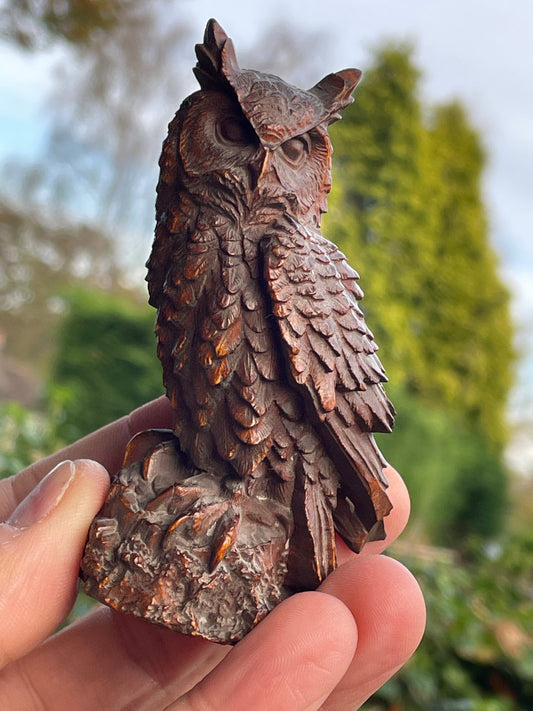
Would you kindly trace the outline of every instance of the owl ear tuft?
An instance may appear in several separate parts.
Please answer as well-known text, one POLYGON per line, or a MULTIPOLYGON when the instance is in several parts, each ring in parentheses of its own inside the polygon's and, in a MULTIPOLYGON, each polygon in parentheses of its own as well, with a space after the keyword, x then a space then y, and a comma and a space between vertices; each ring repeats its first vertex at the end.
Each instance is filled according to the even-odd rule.
POLYGON ((314 86, 310 91, 312 93, 319 98, 325 108, 329 110, 330 123, 340 118, 339 112, 353 101, 352 93, 357 85, 362 75, 360 70, 352 68, 329 74, 314 86))
POLYGON ((207 24, 204 35, 204 40, 202 44, 197 44, 195 49, 198 62, 193 71, 203 89, 218 88, 222 85, 227 86, 227 80, 240 72, 233 43, 224 30, 215 19, 210 19, 207 24))

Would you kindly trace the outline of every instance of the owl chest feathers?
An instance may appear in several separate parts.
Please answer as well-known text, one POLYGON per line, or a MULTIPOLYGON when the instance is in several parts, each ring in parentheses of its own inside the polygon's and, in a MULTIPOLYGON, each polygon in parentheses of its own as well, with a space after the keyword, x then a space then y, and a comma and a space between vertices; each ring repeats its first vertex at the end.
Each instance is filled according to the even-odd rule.
MULTIPOLYGON (((161 242, 169 264, 159 292, 152 283, 152 303, 158 306, 157 332, 166 388, 174 409, 174 431, 195 465, 205 469, 215 460, 229 473, 258 479, 272 470, 280 480, 292 479, 298 454, 305 446, 313 448, 315 460, 325 456, 315 425, 335 417, 336 424, 369 431, 389 428, 391 415, 381 394, 369 397, 368 386, 384 380, 383 370, 375 353, 376 347, 356 302, 362 295, 356 281, 357 277, 340 252, 318 232, 287 217, 270 220, 264 215, 240 221, 206 207, 196 213, 193 230, 188 214, 188 229, 170 234, 161 242)), ((157 250, 150 265, 156 274, 157 250)))
POLYGON ((157 332, 166 388, 174 408, 174 428, 183 448, 199 468, 207 468, 215 459, 228 471, 235 470, 239 476, 252 476, 269 454, 278 458, 277 470, 282 477, 289 477, 292 444, 283 423, 284 419, 300 420, 303 416, 301 398, 288 387, 278 337, 262 275, 262 254, 258 246, 266 230, 265 225, 237 223, 207 209, 199 212, 194 229, 173 236, 174 254, 159 297, 157 332))

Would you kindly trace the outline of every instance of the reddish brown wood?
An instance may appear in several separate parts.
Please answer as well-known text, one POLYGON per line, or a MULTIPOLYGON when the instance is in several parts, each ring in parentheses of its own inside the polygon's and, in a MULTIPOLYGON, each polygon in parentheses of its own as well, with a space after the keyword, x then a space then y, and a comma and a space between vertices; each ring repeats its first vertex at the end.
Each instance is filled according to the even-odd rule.
POLYGON ((385 375, 358 303, 362 296, 357 275, 337 248, 321 234, 320 224, 330 186, 331 146, 327 128, 349 102, 361 73, 353 68, 329 75, 309 91, 300 90, 271 75, 239 69, 232 43, 214 20, 209 21, 203 44, 197 46, 199 91, 186 99, 171 123, 160 161, 156 234, 148 266, 149 302, 158 309, 156 330, 166 389, 174 411, 173 431, 140 433, 131 443, 107 501, 92 526, 81 569, 87 592, 111 606, 184 632, 223 642, 236 642, 285 597, 298 590, 314 589, 336 566, 335 530, 355 552, 367 541, 384 537, 383 520, 391 508, 383 472, 384 462, 371 434, 392 429, 394 411, 382 388, 385 375))

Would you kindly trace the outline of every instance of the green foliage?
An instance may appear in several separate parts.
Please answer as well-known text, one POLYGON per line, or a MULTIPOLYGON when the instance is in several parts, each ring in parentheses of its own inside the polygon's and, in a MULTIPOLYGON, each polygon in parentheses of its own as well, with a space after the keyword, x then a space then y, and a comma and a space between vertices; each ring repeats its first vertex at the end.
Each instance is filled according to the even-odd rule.
POLYGON ((366 297, 363 303, 370 324, 381 347, 383 360, 392 382, 400 384, 429 404, 453 410, 468 428, 481 431, 499 446, 505 441, 504 415, 513 359, 509 298, 499 279, 495 255, 490 247, 480 185, 484 159, 480 142, 458 103, 428 111, 417 96, 418 72, 413 65, 409 47, 387 47, 376 53, 375 63, 366 74, 354 104, 331 131, 335 148, 332 195, 325 229, 361 273, 366 297))
POLYGON ((420 291, 419 283, 428 265, 424 263, 431 237, 425 223, 423 197, 420 190, 421 180, 420 162, 423 136, 421 109, 416 93, 418 74, 410 59, 410 50, 406 48, 384 50, 377 55, 375 65, 368 70, 358 91, 356 104, 345 111, 343 120, 331 128, 334 147, 333 190, 330 200, 330 214, 325 226, 326 233, 337 242, 363 277, 362 284, 368 296, 363 303, 370 323, 386 357, 385 364, 394 376, 394 382, 410 381, 419 370, 421 360, 418 339, 418 313, 415 307, 420 291))
MULTIPOLYGON (((28 363, 38 375, 44 373, 55 346, 49 334, 61 319, 64 305, 59 293, 72 283, 83 284, 87 287, 98 285, 114 286, 117 281, 117 269, 109 236, 103 232, 80 222, 74 222, 57 213, 51 218, 49 212, 43 217, 43 210, 38 208, 30 186, 24 186, 24 204, 9 201, 0 194, 0 323, 6 338, 6 352, 10 357, 28 363)), ((39 184, 39 177, 35 174, 30 182, 39 184)))
POLYGON ((89 43, 94 36, 108 31, 116 26, 127 9, 139 5, 138 0, 66 0, 62 3, 55 0, 4 0, 0 6, 0 33, 22 47, 32 49, 48 41, 62 39, 70 43, 83 45, 89 43))
POLYGON ((0 479, 15 474, 33 462, 61 448, 62 444, 56 433, 53 423, 43 415, 29 410, 15 402, 2 402, 0 406, 0 479))
POLYGON ((507 477, 500 452, 484 433, 466 429, 451 410, 431 408, 400 388, 387 388, 398 410, 395 429, 392 434, 377 436, 378 443, 388 460, 402 473, 411 494, 412 510, 408 533, 412 539, 427 541, 437 545, 453 546, 461 549, 472 535, 491 539, 501 532, 507 508, 507 477))
POLYGON ((104 424, 128 413, 136 407, 162 393, 161 367, 156 357, 156 344, 153 332, 154 312, 144 303, 137 305, 127 298, 94 291, 77 291, 68 295, 69 311, 58 332, 58 353, 51 372, 50 399, 51 409, 59 414, 58 433, 67 441, 72 441, 104 424))
POLYGON ((481 428, 496 442, 505 442, 506 431, 504 410, 511 381, 511 365, 514 359, 512 326, 509 314, 509 294, 499 280, 497 259, 488 242, 487 219, 482 201, 480 184, 484 165, 484 155, 478 138, 460 104, 453 103, 434 110, 428 135, 431 154, 427 159, 427 183, 435 216, 433 233, 435 270, 427 303, 423 336, 427 368, 423 378, 432 385, 426 390, 429 396, 447 403, 459 402, 469 422, 481 428))
POLYGON ((402 555, 402 560, 414 573, 422 587, 428 610, 428 622, 425 637, 411 662, 373 698, 365 708, 392 709, 415 711, 526 711, 533 708, 533 603, 531 596, 533 581, 533 538, 531 534, 488 545, 472 544, 468 563, 462 562, 455 554, 429 549, 424 550, 425 555, 402 555))

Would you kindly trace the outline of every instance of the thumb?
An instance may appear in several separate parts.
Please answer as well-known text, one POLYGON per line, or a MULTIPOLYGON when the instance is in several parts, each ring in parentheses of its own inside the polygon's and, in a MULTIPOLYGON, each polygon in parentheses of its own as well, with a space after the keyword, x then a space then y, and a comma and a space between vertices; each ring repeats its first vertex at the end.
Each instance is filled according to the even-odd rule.
POLYGON ((0 662, 0 668, 25 654, 53 632, 68 614, 75 599, 79 564, 90 523, 102 504, 109 485, 108 472, 99 464, 90 460, 79 460, 74 462, 66 461, 55 467, 15 509, 7 522, 0 524, 0 662))

